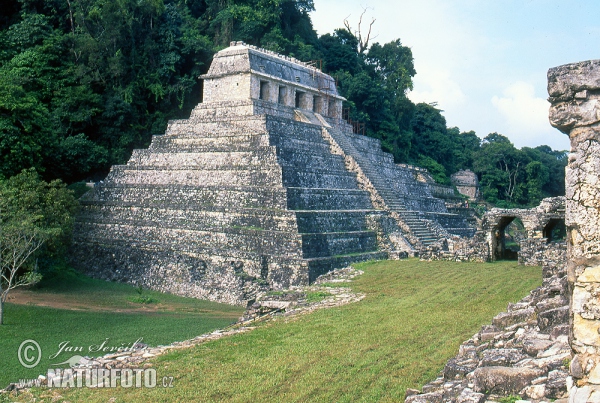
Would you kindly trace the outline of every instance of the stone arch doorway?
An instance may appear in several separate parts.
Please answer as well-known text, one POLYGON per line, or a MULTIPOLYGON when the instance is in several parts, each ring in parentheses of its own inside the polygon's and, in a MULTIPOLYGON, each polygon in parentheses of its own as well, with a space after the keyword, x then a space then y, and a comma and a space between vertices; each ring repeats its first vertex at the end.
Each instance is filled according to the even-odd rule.
POLYGON ((481 230, 485 232, 489 250, 489 261, 512 259, 517 258, 522 264, 540 264, 546 254, 552 254, 560 249, 559 245, 566 240, 566 231, 564 217, 565 197, 543 199, 539 206, 529 209, 506 209, 494 208, 487 212, 481 222, 481 230))
POLYGON ((493 255, 492 260, 517 260, 520 247, 520 241, 525 237, 526 231, 522 221, 518 216, 514 215, 515 216, 505 216, 500 218, 496 227, 494 230, 493 245, 493 255))

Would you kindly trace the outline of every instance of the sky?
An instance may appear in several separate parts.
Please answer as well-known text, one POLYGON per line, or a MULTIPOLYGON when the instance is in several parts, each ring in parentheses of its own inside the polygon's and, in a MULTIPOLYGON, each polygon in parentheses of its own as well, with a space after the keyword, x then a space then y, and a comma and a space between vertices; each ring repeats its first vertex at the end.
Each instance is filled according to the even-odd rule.
POLYGON ((374 18, 371 42, 386 43, 399 38, 403 45, 411 48, 417 73, 413 79, 414 88, 408 95, 413 102, 436 102, 446 119, 448 127, 457 127, 462 131, 474 131, 482 138, 493 131, 505 135, 518 147, 533 147, 545 144, 557 150, 569 150, 568 136, 551 127, 548 120, 547 70, 552 67, 590 59, 600 59, 600 0, 399 0, 314 0, 316 11, 311 13, 312 23, 320 36, 343 27, 345 18, 355 30, 363 10, 363 32, 374 18))

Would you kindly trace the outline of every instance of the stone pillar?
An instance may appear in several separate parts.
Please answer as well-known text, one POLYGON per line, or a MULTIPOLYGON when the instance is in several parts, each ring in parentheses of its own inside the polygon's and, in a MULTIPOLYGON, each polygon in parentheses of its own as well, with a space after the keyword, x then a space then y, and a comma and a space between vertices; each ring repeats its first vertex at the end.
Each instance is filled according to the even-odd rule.
POLYGON ((600 402, 600 59, 565 65, 550 69, 548 73, 548 89, 551 105, 549 115, 551 124, 569 136, 571 143, 568 166, 566 170, 566 207, 568 284, 571 296, 570 307, 570 342, 574 355, 570 368, 574 384, 570 392, 570 402, 600 402))

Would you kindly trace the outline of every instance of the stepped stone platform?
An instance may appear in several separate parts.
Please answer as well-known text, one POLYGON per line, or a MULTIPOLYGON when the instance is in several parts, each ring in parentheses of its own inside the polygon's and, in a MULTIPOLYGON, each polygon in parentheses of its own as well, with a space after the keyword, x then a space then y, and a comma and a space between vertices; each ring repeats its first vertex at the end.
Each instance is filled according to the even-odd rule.
POLYGON ((72 259, 77 268, 93 276, 184 295, 236 304, 247 304, 259 290, 285 288, 309 283, 322 274, 353 262, 415 254, 419 248, 449 233, 469 234, 472 230, 460 215, 449 213, 442 199, 432 196, 431 185, 415 176, 415 169, 395 165, 391 155, 382 152, 378 141, 353 134, 350 127, 340 118, 343 98, 338 95, 332 78, 304 63, 240 43, 233 43, 231 47, 217 53, 204 82, 203 102, 194 109, 189 119, 170 121, 165 135, 155 135, 148 150, 135 150, 127 164, 113 166, 107 178, 81 199, 83 208, 76 221, 72 259))

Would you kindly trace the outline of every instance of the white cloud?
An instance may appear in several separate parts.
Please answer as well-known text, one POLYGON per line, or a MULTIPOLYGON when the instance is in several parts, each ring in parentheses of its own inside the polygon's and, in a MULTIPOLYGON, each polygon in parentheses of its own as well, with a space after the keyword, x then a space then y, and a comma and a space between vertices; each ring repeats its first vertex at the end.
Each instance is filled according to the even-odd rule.
MULTIPOLYGON (((517 81, 504 89, 503 96, 493 96, 491 102, 505 120, 506 126, 510 131, 512 135, 522 139, 540 137, 541 134, 548 133, 549 129, 548 114, 549 104, 547 100, 535 96, 535 89, 532 84, 521 81, 517 81)), ((523 143, 528 143, 531 141, 523 141, 523 143)))
MULTIPOLYGON (((497 132, 507 136, 518 147, 546 144, 556 149, 568 149, 568 137, 553 129, 548 122, 548 105, 541 90, 545 83, 546 68, 573 61, 589 59, 600 40, 590 27, 597 27, 598 23, 591 17, 586 25, 585 38, 572 27, 561 27, 560 32, 548 29, 548 21, 558 19, 565 15, 565 5, 560 11, 549 8, 545 2, 514 2, 514 7, 474 0, 434 0, 404 1, 370 0, 363 22, 374 19, 372 42, 385 43, 400 37, 403 45, 411 48, 417 73, 414 79, 414 90, 407 95, 414 102, 437 102, 447 121, 448 126, 456 126, 464 131, 473 130, 482 137, 491 132, 497 132)), ((364 0, 316 0, 317 12, 311 15, 320 34, 332 32, 334 28, 343 26, 343 19, 347 16, 351 26, 356 27, 359 17, 364 10, 364 0)), ((574 21, 584 18, 569 7, 568 11, 574 21)), ((560 0, 552 0, 552 4, 561 5, 560 0)))
POLYGON ((458 83, 452 79, 449 71, 441 69, 421 67, 420 72, 414 79, 416 89, 410 92, 408 96, 414 103, 424 102, 428 103, 437 102, 441 109, 451 108, 465 104, 466 97, 458 83))

